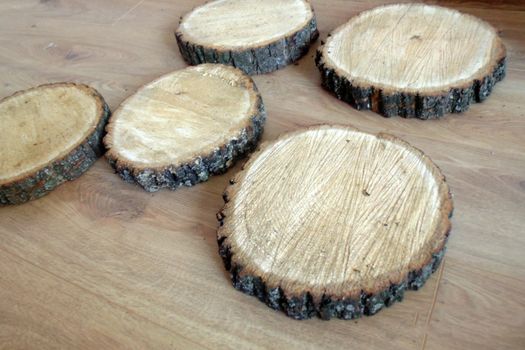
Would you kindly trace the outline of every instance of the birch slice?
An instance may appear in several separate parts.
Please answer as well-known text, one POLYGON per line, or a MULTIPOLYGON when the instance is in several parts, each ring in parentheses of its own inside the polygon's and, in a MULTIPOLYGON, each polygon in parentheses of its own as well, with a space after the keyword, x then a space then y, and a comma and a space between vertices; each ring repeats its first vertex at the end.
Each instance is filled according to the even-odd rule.
POLYGON ((471 103, 485 100, 497 82, 504 78, 506 50, 493 27, 478 18, 447 8, 417 4, 400 4, 380 7, 362 13, 334 31, 317 53, 316 63, 321 72, 323 85, 340 99, 349 103, 358 109, 370 109, 387 117, 397 116, 427 119, 439 117, 446 113, 458 113, 467 110, 471 103))
POLYGON ((0 204, 17 204, 41 197, 65 181, 75 179, 88 169, 102 153, 102 136, 105 124, 110 114, 108 106, 98 92, 88 86, 70 83, 58 83, 45 85, 19 92, 0 101, 0 128, 2 132, 0 139, 0 204))
POLYGON ((204 64, 168 74, 143 87, 139 91, 122 103, 107 126, 107 133, 104 142, 108 150, 106 156, 119 175, 128 182, 135 182, 151 193, 165 187, 176 189, 182 185, 191 186, 199 182, 206 181, 210 175, 223 173, 240 157, 255 147, 262 133, 266 115, 262 100, 253 81, 240 70, 223 65, 204 64))
POLYGON ((318 32, 314 12, 308 0, 217 0, 198 7, 181 19, 180 25, 176 33, 176 38, 181 54, 186 61, 194 65, 202 63, 220 63, 234 66, 251 75, 272 72, 298 60, 307 52, 310 44, 318 38, 318 32))
POLYGON ((402 140, 386 134, 372 135, 342 126, 320 126, 284 135, 274 142, 263 145, 249 160, 242 171, 232 181, 224 196, 226 204, 218 216, 220 224, 218 232, 219 251, 237 289, 257 297, 273 309, 282 310, 295 319, 304 319, 316 315, 324 319, 335 317, 346 319, 356 318, 363 314, 372 315, 382 308, 402 299, 405 289, 418 289, 437 268, 444 254, 445 244, 449 233, 452 204, 448 187, 442 174, 429 158, 402 140))

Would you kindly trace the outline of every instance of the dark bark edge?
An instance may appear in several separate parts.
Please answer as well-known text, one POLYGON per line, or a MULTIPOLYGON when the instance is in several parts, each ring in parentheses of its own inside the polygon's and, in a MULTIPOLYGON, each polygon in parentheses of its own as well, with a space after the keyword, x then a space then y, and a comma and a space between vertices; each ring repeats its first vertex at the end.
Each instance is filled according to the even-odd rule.
POLYGON ((94 94, 103 104, 103 114, 95 129, 85 141, 63 158, 55 161, 50 165, 23 179, 7 184, 0 186, 0 205, 20 204, 32 200, 37 199, 47 194, 62 183, 76 179, 86 171, 104 152, 104 148, 102 141, 105 131, 105 126, 111 114, 110 109, 100 94, 95 91, 94 94))
POLYGON ((466 111, 472 103, 484 101, 491 93, 496 83, 502 80, 506 73, 506 56, 500 59, 491 73, 481 79, 475 79, 471 85, 464 87, 453 87, 445 94, 424 95, 416 93, 394 93, 386 92, 379 88, 354 86, 346 77, 338 75, 335 70, 324 64, 322 48, 317 51, 315 62, 321 73, 322 85, 339 99, 348 103, 358 110, 372 110, 386 117, 400 116, 407 118, 432 119, 438 118, 447 113, 458 113, 466 111))
POLYGON ((203 182, 208 180, 209 176, 226 173, 227 169, 234 165, 236 161, 255 149, 262 135, 266 118, 266 113, 264 105, 260 96, 257 96, 257 111, 250 119, 250 123, 247 127, 243 128, 237 136, 224 145, 215 149, 212 153, 205 156, 198 156, 188 163, 167 166, 163 168, 157 168, 135 169, 130 165, 119 163, 118 159, 107 155, 110 164, 124 181, 131 183, 136 183, 149 192, 155 192, 163 188, 167 188, 174 190, 182 186, 191 187, 198 183, 203 182))
POLYGON ((284 67, 298 60, 308 52, 310 44, 317 40, 319 33, 317 29, 317 22, 314 14, 310 21, 305 27, 289 36, 276 41, 266 46, 250 48, 243 50, 235 51, 212 48, 193 43, 184 39, 184 35, 178 31, 175 34, 177 42, 181 55, 189 64, 194 65, 205 63, 218 63, 233 66, 242 70, 246 73, 250 75, 269 73, 284 67))
MULTIPOLYGON (((226 242, 226 236, 217 236, 219 252, 226 269, 230 274, 234 288, 246 294, 256 297, 272 309, 282 311, 288 316, 297 320, 303 320, 316 316, 325 320, 336 318, 347 320, 359 318, 363 315, 374 315, 382 309, 390 306, 397 301, 403 301, 405 290, 417 290, 421 288, 432 274, 438 269, 446 251, 445 245, 437 252, 432 254, 431 259, 421 268, 409 272, 401 283, 391 283, 389 287, 381 291, 373 293, 367 293, 362 290, 358 298, 338 298, 325 294, 321 299, 316 301, 310 292, 306 291, 298 296, 287 296, 281 287, 268 286, 261 277, 243 273, 243 267, 233 262, 232 258, 234 253, 226 242)), ((225 215, 220 211, 217 215, 220 227, 224 225, 225 215)), ((225 193, 224 201, 228 203, 229 199, 225 193)))
POLYGON ((225 268, 229 271, 234 288, 246 294, 256 297, 272 309, 282 311, 288 316, 297 320, 303 320, 316 316, 325 320, 336 318, 348 320, 359 318, 363 315, 371 316, 375 314, 385 307, 389 307, 397 301, 403 301, 405 290, 417 290, 421 288, 432 274, 438 269, 445 253, 445 247, 437 253, 433 254, 430 262, 420 269, 410 272, 402 283, 392 284, 384 290, 377 293, 370 294, 362 291, 360 297, 340 299, 334 298, 329 295, 324 295, 318 303, 308 291, 299 296, 287 297, 281 287, 269 288, 259 276, 242 275, 242 267, 232 263, 232 253, 229 246, 224 243, 226 237, 218 238, 219 251, 224 263, 225 268))
MULTIPOLYGON (((288 316, 299 320, 306 319, 316 316, 322 319, 328 320, 333 317, 343 319, 354 319, 366 315, 373 315, 385 307, 391 306, 395 301, 402 301, 405 290, 417 290, 422 287, 431 274, 437 270, 444 256, 447 242, 451 230, 450 219, 453 215, 453 205, 450 191, 443 175, 440 170, 423 152, 400 139, 388 134, 380 133, 377 137, 395 140, 412 149, 433 169, 433 173, 440 185, 439 193, 443 201, 440 211, 440 223, 436 228, 435 248, 428 260, 419 260, 408 270, 398 278, 378 281, 377 286, 367 290, 349 290, 335 296, 325 289, 325 295, 320 295, 311 291, 306 287, 302 290, 294 286, 294 292, 287 291, 275 283, 269 284, 263 274, 252 268, 247 268, 234 259, 235 253, 232 249, 228 238, 231 234, 227 228, 231 206, 230 199, 239 190, 233 188, 242 177, 238 173, 235 178, 230 180, 229 185, 223 193, 224 207, 216 214, 219 225, 217 236, 219 251, 226 269, 230 274, 234 287, 247 294, 254 296, 271 308, 285 312, 288 316)), ((311 127, 294 132, 301 133, 306 130, 322 127, 334 127, 334 125, 323 125, 311 127)), ((272 144, 294 133, 286 133, 276 139, 272 144)), ((337 126, 353 130, 357 130, 346 126, 337 126)), ((243 169, 250 166, 250 160, 243 169)), ((262 145, 261 151, 268 145, 262 145)))

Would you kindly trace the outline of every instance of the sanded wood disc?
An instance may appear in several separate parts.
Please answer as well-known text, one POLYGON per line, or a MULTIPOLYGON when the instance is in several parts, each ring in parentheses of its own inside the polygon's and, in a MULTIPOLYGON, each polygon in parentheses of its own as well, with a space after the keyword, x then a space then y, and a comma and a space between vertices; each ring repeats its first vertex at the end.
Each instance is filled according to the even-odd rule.
POLYGON ((250 74, 259 74, 271 72, 296 61, 308 51, 310 43, 316 40, 318 36, 317 25, 313 9, 307 0, 217 0, 198 7, 182 18, 176 33, 177 42, 181 53, 185 60, 191 64, 210 63, 220 63, 234 66, 250 74))
POLYGON ((122 103, 116 111, 107 127, 107 133, 104 142, 108 150, 106 156, 119 175, 128 182, 135 182, 148 191, 156 191, 163 187, 175 189, 183 185, 190 186, 208 179, 209 175, 222 173, 240 157, 255 147, 263 131, 266 114, 262 100, 252 79, 240 70, 224 65, 204 64, 170 73, 143 87, 122 103))
POLYGON ((392 116, 415 117, 423 119, 436 118, 446 113, 466 111, 471 103, 484 101, 492 91, 494 84, 504 78, 506 50, 493 27, 478 18, 447 8, 418 4, 399 4, 380 7, 362 13, 334 31, 317 53, 316 62, 322 74, 323 85, 341 99, 360 109, 370 109, 388 117, 392 116))
POLYGON ((302 319, 317 315, 325 320, 334 317, 349 319, 374 314, 382 308, 402 299, 405 289, 419 289, 440 263, 450 228, 452 205, 449 189, 442 174, 428 157, 402 140, 386 134, 372 135, 342 126, 320 126, 287 134, 273 142, 265 144, 249 160, 242 171, 231 182, 224 195, 226 204, 218 216, 220 224, 218 232, 219 251, 237 289, 255 296, 272 308, 284 311, 293 318, 302 319))
POLYGON ((97 91, 85 85, 70 83, 57 83, 45 85, 19 92, 0 101, 0 128, 2 132, 0 139, 0 204, 17 204, 41 197, 65 181, 75 179, 88 169, 103 152, 101 139, 110 111, 104 100, 97 91))

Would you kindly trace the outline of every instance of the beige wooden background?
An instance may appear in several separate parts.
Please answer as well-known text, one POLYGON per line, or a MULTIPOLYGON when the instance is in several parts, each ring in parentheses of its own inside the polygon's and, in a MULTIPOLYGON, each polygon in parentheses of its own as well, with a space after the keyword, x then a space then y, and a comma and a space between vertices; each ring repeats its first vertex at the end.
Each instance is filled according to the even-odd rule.
MULTIPOLYGON (((478 16, 497 26, 509 51, 508 75, 485 103, 475 105, 466 113, 434 121, 386 119, 370 112, 357 112, 321 89, 319 75, 313 64, 313 50, 297 65, 255 79, 270 113, 264 139, 272 139, 282 132, 317 123, 350 124, 369 132, 385 131, 404 138, 430 155, 448 177, 456 207, 449 247, 444 264, 421 291, 407 293, 406 300, 376 315, 355 321, 295 321, 271 310, 252 297, 234 291, 217 254, 215 212, 221 207, 221 192, 235 170, 194 188, 150 194, 121 181, 102 158, 82 178, 64 185, 45 198, 22 206, 0 208, 0 348, 253 348, 468 349, 525 349, 525 4, 521 1, 507 2, 451 1, 441 3, 478 16)), ((178 0, 0 0, 0 97, 45 82, 71 80, 91 84, 105 96, 112 109, 141 85, 166 72, 184 67, 172 34, 180 16, 202 1, 178 0)), ((336 26, 361 11, 383 3, 378 1, 314 1, 322 39, 336 26)))

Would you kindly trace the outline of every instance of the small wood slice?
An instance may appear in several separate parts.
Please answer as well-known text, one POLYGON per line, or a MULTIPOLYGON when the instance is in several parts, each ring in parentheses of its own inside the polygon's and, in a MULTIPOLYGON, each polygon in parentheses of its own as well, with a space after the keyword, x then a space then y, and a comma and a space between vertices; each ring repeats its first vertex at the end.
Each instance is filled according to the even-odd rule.
POLYGON ((97 91, 85 85, 70 83, 57 83, 44 85, 16 93, 0 101, 0 128, 2 132, 0 139, 0 205, 17 204, 41 197, 65 181, 75 179, 88 169, 103 152, 101 140, 110 111, 104 100, 97 91))
POLYGON ((442 174, 428 157, 402 140, 386 134, 372 135, 342 126, 321 126, 286 134, 274 142, 265 144, 249 160, 242 171, 232 181, 224 196, 226 204, 218 216, 220 224, 218 232, 219 251, 237 289, 257 297, 271 308, 279 310, 296 319, 304 319, 316 315, 324 319, 335 317, 347 319, 374 314, 384 307, 402 299, 405 289, 419 289, 437 268, 444 254, 445 244, 451 227, 449 218, 453 210, 449 189, 442 174))
POLYGON ((263 131, 266 114, 262 100, 252 79, 240 70, 223 65, 205 64, 167 74, 145 86, 122 103, 111 119, 104 142, 108 150, 106 156, 119 175, 128 182, 135 182, 151 193, 164 187, 175 189, 183 185, 192 186, 199 182, 206 181, 210 175, 223 173, 240 157, 255 147, 263 131))
POLYGON ((234 66, 251 75, 272 72, 296 61, 307 53, 310 44, 318 38, 318 32, 314 12, 308 0, 217 0, 198 7, 181 19, 180 25, 176 33, 176 38, 181 54, 187 62, 194 65, 202 63, 220 63, 234 66))
POLYGON ((447 113, 458 113, 467 110, 471 103, 485 100, 497 82, 504 78, 506 50, 496 31, 487 23, 475 17, 447 8, 417 4, 400 4, 380 7, 362 13, 334 31, 317 53, 316 63, 321 72, 323 85, 340 99, 349 103, 358 109, 370 109, 387 117, 397 116, 427 119, 439 117, 447 113))

